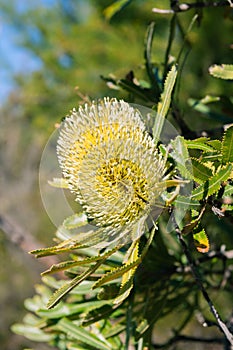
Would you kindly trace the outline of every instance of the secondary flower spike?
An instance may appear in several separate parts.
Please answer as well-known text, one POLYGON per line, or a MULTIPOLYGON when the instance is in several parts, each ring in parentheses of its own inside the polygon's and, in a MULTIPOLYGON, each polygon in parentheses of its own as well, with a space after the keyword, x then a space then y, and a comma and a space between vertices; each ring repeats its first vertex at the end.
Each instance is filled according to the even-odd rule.
POLYGON ((81 107, 77 110, 73 109, 70 116, 66 118, 61 127, 57 148, 58 158, 64 177, 67 181, 70 189, 76 195, 76 199, 81 203, 88 217, 95 226, 99 227, 94 236, 98 237, 97 242, 102 240, 110 243, 114 241, 126 242, 137 238, 144 232, 146 219, 164 188, 161 183, 165 167, 165 162, 159 154, 150 135, 146 130, 139 111, 122 100, 106 98, 97 102, 81 107))

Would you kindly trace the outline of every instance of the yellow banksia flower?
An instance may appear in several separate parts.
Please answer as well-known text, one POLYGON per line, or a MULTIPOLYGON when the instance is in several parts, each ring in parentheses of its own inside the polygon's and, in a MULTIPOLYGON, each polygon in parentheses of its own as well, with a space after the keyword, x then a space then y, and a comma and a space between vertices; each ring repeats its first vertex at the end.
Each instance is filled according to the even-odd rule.
POLYGON ((76 195, 76 199, 81 203, 88 217, 94 225, 100 228, 95 236, 99 239, 110 243, 114 241, 126 242, 140 236, 145 228, 146 219, 151 211, 164 188, 161 183, 165 167, 165 162, 160 155, 141 118, 140 112, 122 100, 106 99, 81 107, 77 110, 73 109, 70 116, 66 118, 61 127, 57 148, 58 158, 64 176, 68 183, 70 190, 76 195))

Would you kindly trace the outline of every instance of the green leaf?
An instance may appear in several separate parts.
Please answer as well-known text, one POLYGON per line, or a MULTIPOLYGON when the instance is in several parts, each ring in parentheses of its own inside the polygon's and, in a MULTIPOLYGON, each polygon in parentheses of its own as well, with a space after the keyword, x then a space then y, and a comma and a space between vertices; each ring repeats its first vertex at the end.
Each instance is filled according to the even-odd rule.
POLYGON ((116 247, 100 255, 95 255, 91 257, 89 257, 85 259, 75 260, 76 261, 72 260, 67 261, 52 265, 49 269, 43 272, 42 275, 46 275, 52 273, 54 273, 60 271, 67 270, 71 268, 79 266, 88 265, 93 262, 96 262, 100 260, 106 259, 110 256, 120 248, 120 246, 116 246, 116 247))
POLYGON ((205 207, 203 207, 201 211, 196 213, 196 210, 192 210, 192 219, 190 223, 186 224, 182 230, 182 234, 185 235, 189 233, 199 224, 202 217, 205 211, 205 207))
POLYGON ((111 344, 106 341, 104 342, 100 340, 95 336, 88 331, 83 328, 76 325, 72 322, 69 320, 65 318, 64 318, 60 320, 56 326, 60 331, 68 335, 71 339, 75 339, 81 342, 82 343, 92 347, 95 349, 104 350, 110 350, 112 349, 111 344))
POLYGON ((102 277, 93 285, 93 289, 99 287, 108 282, 110 282, 118 278, 123 276, 123 274, 134 268, 140 264, 141 262, 141 258, 138 258, 137 260, 130 264, 121 266, 122 267, 112 269, 111 271, 107 273, 102 277))
POLYGON ((211 75, 217 78, 225 79, 228 80, 232 80, 233 78, 233 65, 229 64, 224 64, 220 65, 214 65, 209 68, 209 71, 211 75))
POLYGON ((56 334, 51 334, 43 332, 42 330, 37 327, 30 326, 28 325, 18 324, 14 324, 11 328, 12 331, 17 334, 20 335, 24 336, 29 339, 33 341, 42 342, 49 342, 52 340, 56 337, 56 334))
POLYGON ((180 195, 178 195, 174 203, 174 204, 176 208, 180 208, 182 210, 186 210, 187 208, 194 209, 198 209, 200 206, 200 204, 198 200, 194 200, 193 198, 187 197, 180 195))
MULTIPOLYGON (((197 100, 190 98, 188 100, 188 104, 194 109, 199 112, 202 113, 205 118, 210 120, 211 121, 219 123, 224 123, 224 124, 228 123, 232 123, 232 117, 225 114, 224 113, 222 110, 219 111, 210 107, 208 104, 205 100, 206 99, 197 100)), ((221 100, 219 97, 218 100, 217 99, 214 101, 219 102, 217 101, 221 102, 221 100)))
POLYGON ((199 183, 201 183, 209 179, 213 174, 212 170, 208 167, 202 163, 198 160, 193 158, 192 161, 192 167, 193 173, 195 180, 199 183))
POLYGON ((208 139, 206 138, 197 138, 199 139, 191 140, 185 140, 185 143, 189 150, 190 149, 195 149, 202 150, 206 152, 213 152, 214 150, 214 148, 210 145, 207 144, 208 139))
POLYGON ((227 184, 225 187, 223 196, 226 197, 224 196, 228 197, 233 195, 233 184, 227 184))
POLYGON ((164 123, 164 121, 169 109, 171 101, 172 93, 176 80, 177 74, 177 70, 175 65, 174 64, 172 68, 169 72, 167 76, 165 81, 163 93, 161 95, 160 102, 158 103, 157 112, 152 132, 153 132, 153 136, 155 144, 157 144, 159 140, 160 136, 164 123))
POLYGON ((84 272, 70 281, 66 283, 53 294, 49 300, 47 307, 50 308, 54 307, 63 297, 79 284, 83 281, 89 276, 102 264, 103 260, 101 260, 84 272))
POLYGON ((232 126, 228 128, 227 129, 224 134, 222 144, 222 162, 223 164, 227 164, 229 162, 233 162, 233 126, 232 126))
POLYGON ((69 252, 75 249, 83 247, 83 245, 82 245, 74 239, 68 239, 60 244, 55 246, 44 248, 39 249, 31 251, 30 254, 32 254, 36 256, 38 258, 47 256, 61 254, 59 253, 69 252))
POLYGON ((105 304, 98 308, 96 308, 92 310, 87 313, 86 314, 82 322, 82 325, 86 326, 104 319, 109 318, 109 317, 113 312, 114 309, 113 309, 112 305, 109 305, 105 304))
MULTIPOLYGON (((120 290, 118 296, 114 299, 114 304, 118 304, 120 303, 127 298, 131 291, 133 287, 133 278, 137 268, 137 266, 134 266, 136 267, 130 269, 130 270, 123 274, 121 284, 120 290)), ((131 245, 129 249, 126 254, 126 259, 125 257, 124 262, 127 266, 133 263, 138 260, 138 255, 139 243, 138 241, 134 241, 131 245)))
POLYGON ((193 235, 194 242, 197 250, 202 253, 205 253, 209 251, 209 242, 208 237, 204 229, 200 229, 202 230, 196 230, 196 231, 193 235))
POLYGON ((208 180, 204 183, 202 184, 192 191, 192 199, 199 200, 205 199, 209 197, 211 195, 215 193, 220 189, 222 182, 227 180, 229 177, 231 173, 232 169, 232 165, 228 164, 230 165, 224 166, 214 175, 208 180))
POLYGON ((35 313, 41 317, 45 317, 49 319, 54 319, 71 316, 82 312, 87 312, 88 309, 100 307, 107 303, 105 302, 107 301, 95 301, 88 301, 81 303, 71 304, 65 303, 61 303, 52 309, 40 309, 35 313))
POLYGON ((120 11, 132 1, 130 0, 119 0, 117 1, 116 1, 111 5, 104 9, 106 10, 102 11, 104 12, 104 16, 105 16, 107 20, 110 20, 114 15, 120 11))
POLYGON ((154 70, 154 66, 151 62, 151 54, 153 39, 155 28, 155 24, 153 21, 148 27, 145 40, 145 47, 144 52, 145 64, 148 76, 150 80, 152 87, 153 94, 156 101, 157 103, 160 93, 160 89, 157 81, 155 75, 154 70))

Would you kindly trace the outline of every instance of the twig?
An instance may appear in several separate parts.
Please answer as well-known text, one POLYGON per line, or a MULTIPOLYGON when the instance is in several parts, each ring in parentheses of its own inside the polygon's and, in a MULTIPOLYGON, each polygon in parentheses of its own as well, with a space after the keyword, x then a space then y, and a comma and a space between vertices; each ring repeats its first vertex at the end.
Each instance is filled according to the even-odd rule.
MULTIPOLYGON (((37 248, 41 247, 41 243, 36 240, 30 233, 24 229, 17 223, 6 215, 1 215, 0 213, 0 230, 2 230, 6 237, 8 241, 9 241, 23 251, 23 252, 28 253, 28 252, 37 248)), ((49 267, 53 264, 57 263, 58 259, 54 256, 50 256, 43 260, 42 265, 43 263, 43 266, 49 267)))
POLYGON ((177 236, 180 242, 183 249, 183 251, 187 259, 191 269, 191 271, 200 290, 204 298, 208 304, 211 312, 214 316, 219 326, 219 327, 222 331, 231 345, 233 345, 233 336, 225 324, 221 319, 207 292, 204 287, 201 279, 195 265, 187 246, 186 243, 183 238, 181 232, 178 227, 176 223, 175 224, 177 236))
POLYGON ((168 346, 181 341, 184 342, 195 342, 211 344, 215 343, 222 344, 223 342, 223 338, 213 338, 207 339, 209 338, 204 338, 180 335, 175 335, 177 336, 172 337, 169 341, 164 344, 153 344, 153 348, 156 349, 162 349, 168 346))

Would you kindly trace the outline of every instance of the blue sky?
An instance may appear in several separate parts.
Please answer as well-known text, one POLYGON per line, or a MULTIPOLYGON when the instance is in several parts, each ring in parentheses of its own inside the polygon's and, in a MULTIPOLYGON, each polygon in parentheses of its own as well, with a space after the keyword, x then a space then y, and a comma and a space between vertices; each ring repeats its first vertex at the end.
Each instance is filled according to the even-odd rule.
MULTIPOLYGON (((20 32, 17 32, 15 28, 13 23, 8 20, 2 15, 0 10, 0 105, 4 102, 9 94, 14 88, 15 85, 14 80, 14 74, 21 73, 25 73, 29 74, 40 67, 41 63, 30 51, 20 47, 19 40, 20 42, 20 32)), ((29 6, 36 6, 40 5, 49 6, 53 6, 56 2, 56 0, 29 0, 7 0, 13 3, 18 13, 23 12, 29 6)))

